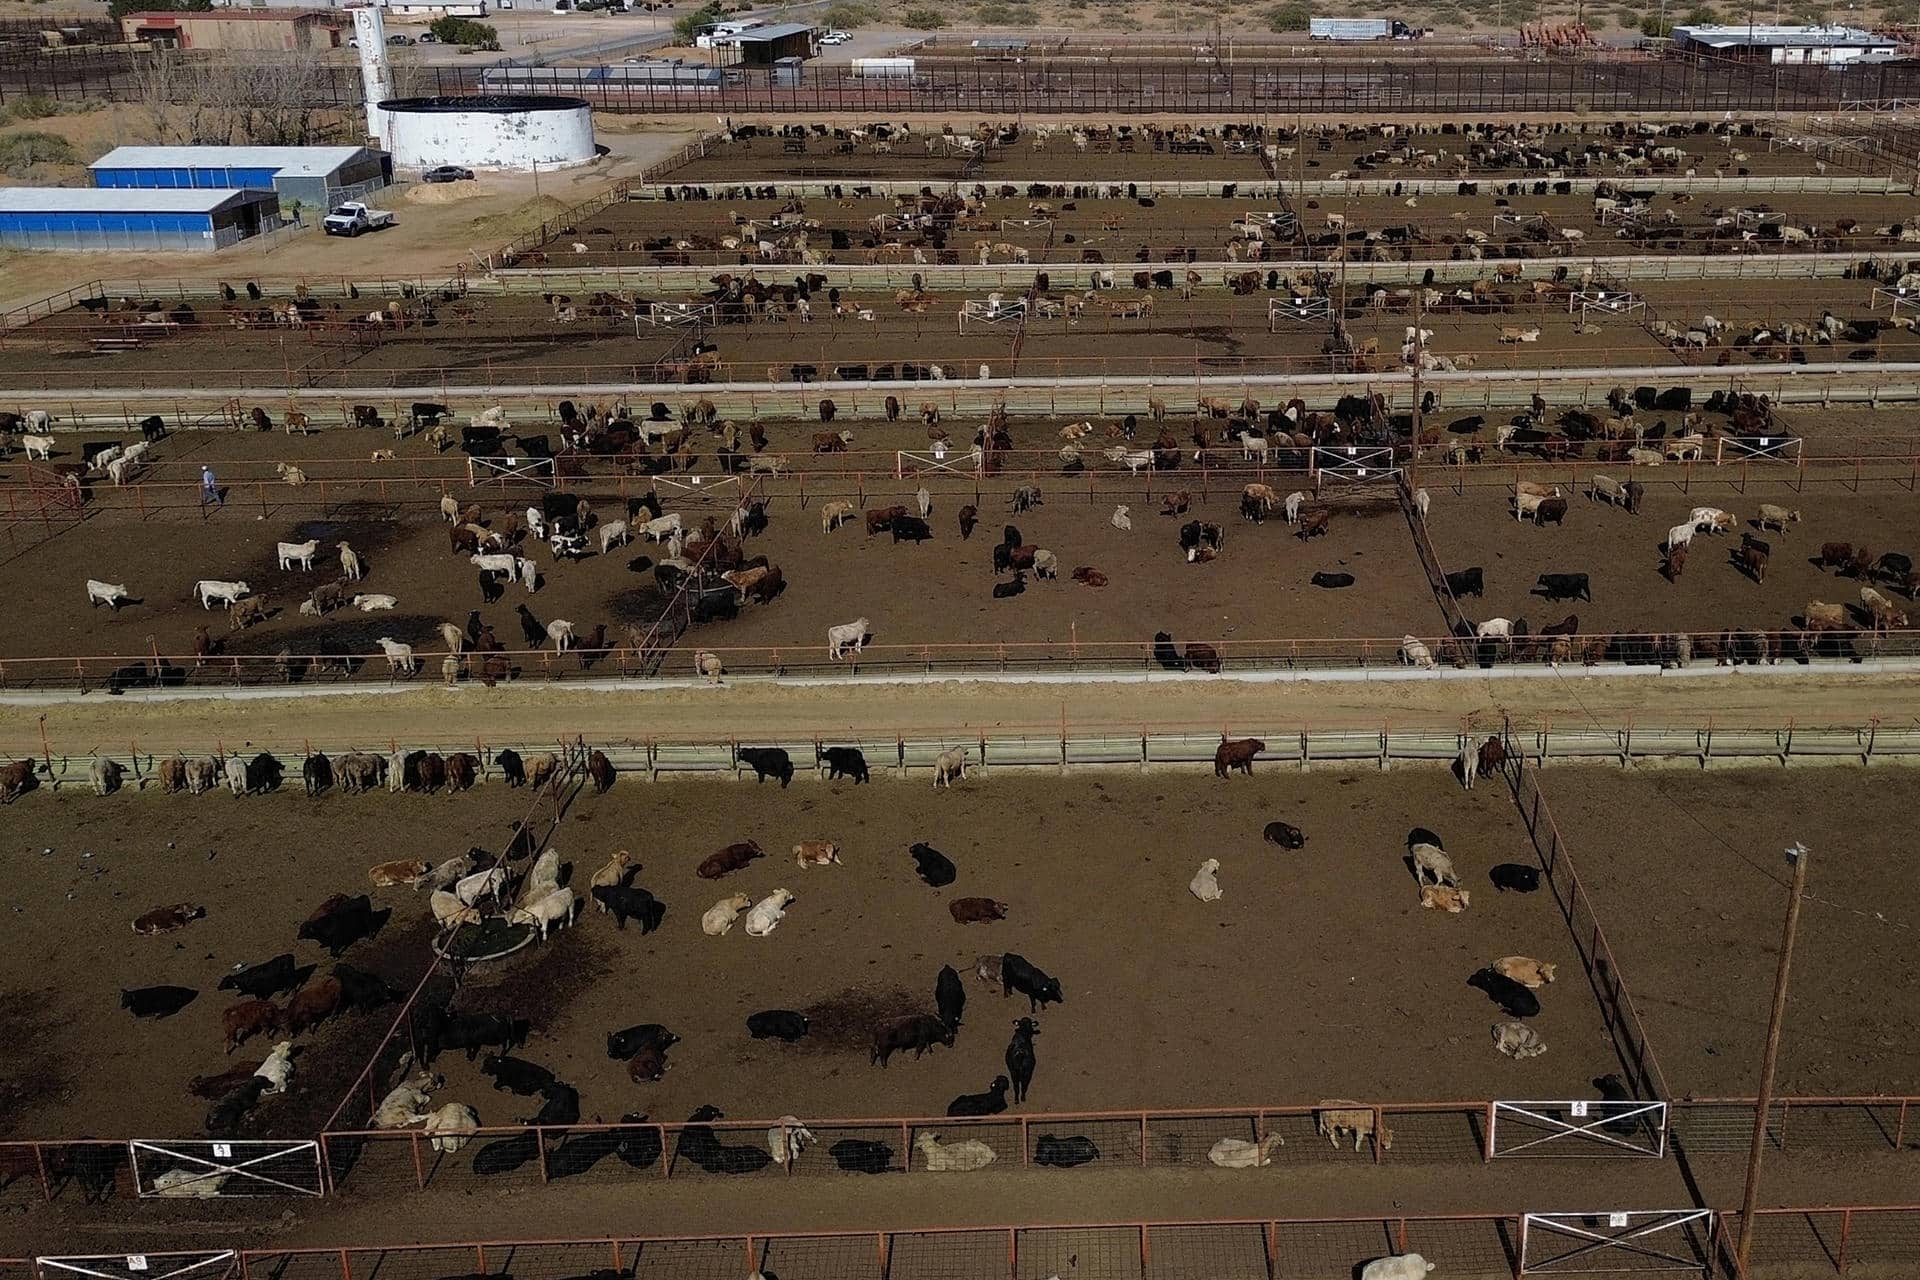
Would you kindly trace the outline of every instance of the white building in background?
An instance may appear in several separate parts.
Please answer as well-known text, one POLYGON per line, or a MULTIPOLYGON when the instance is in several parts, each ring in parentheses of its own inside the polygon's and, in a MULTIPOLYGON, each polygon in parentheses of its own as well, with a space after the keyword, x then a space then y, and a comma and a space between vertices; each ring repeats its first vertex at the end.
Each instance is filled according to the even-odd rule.
POLYGON ((1893 57, 1899 52, 1900 42, 1862 29, 1846 27, 1743 25, 1683 25, 1672 28, 1672 46, 1676 51, 1703 57, 1739 61, 1784 64, 1839 65, 1865 57, 1878 61, 1893 57))

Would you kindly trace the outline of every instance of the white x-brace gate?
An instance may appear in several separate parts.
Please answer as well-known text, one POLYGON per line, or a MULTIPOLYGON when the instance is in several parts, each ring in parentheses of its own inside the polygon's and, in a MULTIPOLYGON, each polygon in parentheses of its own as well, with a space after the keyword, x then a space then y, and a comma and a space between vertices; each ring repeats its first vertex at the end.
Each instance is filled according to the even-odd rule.
POLYGON ((1802 448, 1802 437, 1783 436, 1726 436, 1720 438, 1718 462, 1755 460, 1797 463, 1802 448))
POLYGON ((469 488, 496 481, 527 481, 549 488, 555 484, 556 468, 553 458, 524 456, 470 457, 467 462, 469 488))
POLYGON ((1343 446, 1335 447, 1315 446, 1311 452, 1310 471, 1318 478, 1354 483, 1392 482, 1399 476, 1399 468, 1394 464, 1392 448, 1387 446, 1343 446))
POLYGON ((1487 1140, 1489 1158, 1519 1157, 1523 1155, 1660 1158, 1664 1156, 1668 1119, 1667 1103, 1657 1101, 1550 1100, 1546 1101, 1493 1101, 1487 1140))
POLYGON ((1302 325, 1317 325, 1326 323, 1332 319, 1332 299, 1322 296, 1270 299, 1268 313, 1270 332, 1278 332, 1283 324, 1302 325))
POLYGON ((86 1277, 90 1280, 225 1280, 238 1271, 238 1254, 231 1249, 142 1254, 42 1256, 34 1259, 39 1280, 70 1280, 74 1277, 86 1277))
POLYGON ((904 478, 908 475, 935 472, 945 472, 977 479, 979 475, 983 457, 978 453, 970 450, 943 454, 923 453, 911 451, 896 451, 896 479, 904 478))
POLYGON ((217 1197, 299 1195, 319 1197, 325 1192, 318 1144, 315 1140, 188 1140, 184 1141, 132 1140, 129 1145, 136 1188, 140 1197, 217 1197), (162 1188, 159 1178, 171 1175, 168 1185, 162 1188))
POLYGON ((1708 1261, 1715 1214, 1709 1209, 1576 1213, 1527 1213, 1521 1218, 1519 1275, 1600 1275, 1676 1271, 1705 1271, 1708 1261))

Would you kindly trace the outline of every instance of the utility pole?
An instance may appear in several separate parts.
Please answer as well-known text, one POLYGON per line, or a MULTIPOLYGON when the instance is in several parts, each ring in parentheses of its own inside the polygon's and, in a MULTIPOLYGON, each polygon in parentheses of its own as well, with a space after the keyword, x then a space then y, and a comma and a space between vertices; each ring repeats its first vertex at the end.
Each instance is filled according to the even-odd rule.
POLYGON ((1736 1256, 1736 1275, 1742 1280, 1748 1276, 1748 1262, 1756 1224, 1756 1202, 1766 1140, 1767 1120, 1773 1093, 1777 1057, 1787 999, 1792 952, 1811 853, 1804 845, 1797 843, 1785 852, 1795 870, 1786 914, 1761 1073, 1752 1141, 1749 1153, 1742 1204, 1741 1227, 1736 1256))

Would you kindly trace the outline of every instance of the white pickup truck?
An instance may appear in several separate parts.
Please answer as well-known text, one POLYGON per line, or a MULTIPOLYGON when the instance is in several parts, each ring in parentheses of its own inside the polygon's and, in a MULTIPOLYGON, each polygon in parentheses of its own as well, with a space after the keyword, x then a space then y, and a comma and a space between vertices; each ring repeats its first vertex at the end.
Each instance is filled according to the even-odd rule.
POLYGON ((331 210, 325 217, 322 224, 325 234, 353 237, 367 231, 380 229, 394 224, 393 212, 374 209, 360 202, 347 202, 331 210))

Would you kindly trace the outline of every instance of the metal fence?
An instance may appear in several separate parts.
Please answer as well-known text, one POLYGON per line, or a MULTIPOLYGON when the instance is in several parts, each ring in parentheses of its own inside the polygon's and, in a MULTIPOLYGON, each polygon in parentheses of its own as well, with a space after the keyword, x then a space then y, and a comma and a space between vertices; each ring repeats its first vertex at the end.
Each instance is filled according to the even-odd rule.
MULTIPOLYGON (((490 1239, 441 1244, 151 1252, 137 1255, 71 1255, 0 1261, 4 1280, 361 1280, 374 1275, 400 1280, 508 1274, 538 1280, 589 1274, 650 1276, 663 1280, 713 1280, 762 1273, 788 1280, 985 1280, 1072 1274, 1078 1280, 1307 1280, 1355 1273, 1366 1260, 1415 1251, 1460 1280, 1504 1280, 1531 1275, 1693 1273, 1712 1278, 1734 1276, 1730 1243, 1739 1236, 1739 1213, 1709 1209, 1625 1210, 1597 1206, 1594 1214, 1522 1213, 1275 1219, 1092 1222, 691 1236, 639 1236, 530 1240, 490 1239)), ((1757 1271, 1799 1274, 1898 1274, 1920 1250, 1920 1206, 1896 1204, 1760 1210, 1753 1262, 1757 1271)))
POLYGON ((1598 1000, 1604 1024, 1629 1075, 1629 1084, 1636 1097, 1669 1100, 1673 1097, 1616 960, 1549 807, 1524 741, 1503 733, 1508 755, 1506 774, 1530 836, 1598 1000))
MULTIPOLYGON (((1354 114, 1376 119, 1383 113, 1592 113, 1600 119, 1624 113, 1825 112, 1864 102, 1920 99, 1920 69, 1905 63, 1790 66, 1710 60, 1570 57, 1526 61, 1515 57, 1389 58, 1337 55, 1282 60, 1081 62, 1038 59, 1022 63, 930 59, 910 76, 863 77, 848 65, 812 65, 792 84, 780 83, 772 68, 728 68, 718 87, 631 82, 596 68, 531 68, 516 72, 516 89, 551 89, 586 98, 597 111, 649 114, 711 114, 957 111, 975 115, 1095 114, 1126 112, 1228 115, 1354 114)), ((150 53, 132 48, 14 53, 0 59, 0 103, 24 97, 137 101, 150 91, 139 70, 150 53)), ((309 106, 344 109, 360 105, 362 88, 355 68, 312 68, 306 76, 309 106)), ((485 67, 415 67, 415 92, 438 96, 468 96, 488 91, 485 67)))

